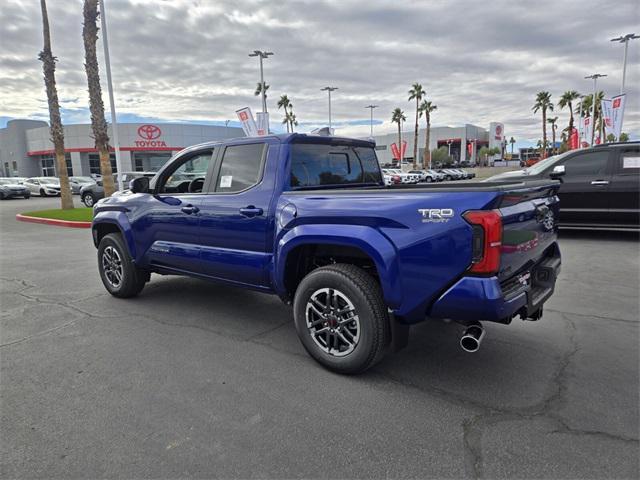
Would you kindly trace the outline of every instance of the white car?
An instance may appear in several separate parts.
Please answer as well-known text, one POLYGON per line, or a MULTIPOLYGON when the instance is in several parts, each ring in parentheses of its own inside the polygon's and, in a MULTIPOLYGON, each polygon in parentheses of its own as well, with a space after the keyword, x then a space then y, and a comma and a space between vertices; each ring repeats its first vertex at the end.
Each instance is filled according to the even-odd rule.
POLYGON ((399 169, 386 169, 382 172, 391 175, 396 175, 400 177, 402 184, 409 184, 418 183, 419 179, 416 175, 410 174, 403 172, 399 169))
POLYGON ((25 180, 23 185, 27 187, 32 194, 43 196, 56 196, 60 195, 60 185, 58 177, 33 177, 25 180))

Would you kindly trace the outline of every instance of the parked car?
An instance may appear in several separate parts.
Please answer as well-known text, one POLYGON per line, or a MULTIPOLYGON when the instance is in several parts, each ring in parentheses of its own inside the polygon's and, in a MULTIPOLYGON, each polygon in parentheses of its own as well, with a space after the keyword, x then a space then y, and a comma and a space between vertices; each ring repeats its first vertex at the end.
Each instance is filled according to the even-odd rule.
POLYGON ((418 176, 420 182, 425 182, 429 183, 437 181, 436 176, 427 170, 412 170, 407 173, 413 174, 418 176))
POLYGON ((0 178, 0 201, 9 198, 22 197, 26 199, 30 198, 31 193, 27 187, 16 182, 14 178, 10 177, 0 178))
POLYGON ((86 185, 92 185, 97 182, 92 177, 80 176, 73 176, 69 178, 69 183, 73 194, 79 195, 82 187, 86 185))
POLYGON ((401 180, 401 184, 409 184, 418 183, 417 177, 409 173, 403 172, 399 169, 384 169, 382 173, 389 175, 394 175, 398 176, 401 180))
POLYGON ((559 190, 560 206, 560 225, 564 227, 592 229, 640 229, 640 142, 626 142, 624 143, 610 143, 590 148, 569 151, 565 153, 547 158, 526 169, 498 174, 485 180, 489 182, 503 182, 539 180, 557 177, 563 180, 559 190))
POLYGON ((427 170, 435 179, 437 182, 441 182, 445 180, 445 176, 444 174, 432 169, 428 170, 427 170))
POLYGON ((467 327, 459 342, 464 350, 476 352, 485 333, 479 319, 508 325, 515 316, 536 321, 542 316, 543 303, 552 295, 560 264, 555 223, 558 181, 544 180, 530 184, 465 184, 385 187, 372 141, 298 134, 294 133, 205 143, 185 149, 164 165, 153 179, 137 178, 130 183, 130 191, 96 202, 91 233, 97 250, 99 274, 106 290, 113 296, 124 298, 139 295, 152 273, 186 275, 277 295, 293 307, 294 322, 300 341, 311 356, 326 368, 343 373, 360 373, 378 362, 390 346, 401 349, 408 337, 409 325, 428 319, 460 322, 467 327), (193 161, 207 161, 205 180, 184 192, 171 192, 167 185, 172 177, 188 170, 193 161))
MULTIPOLYGON (((88 183, 82 186, 80 190, 81 201, 88 207, 92 207, 99 199, 104 198, 104 192, 102 176, 93 183, 88 183)), ((121 175, 123 176, 124 188, 128 188, 129 181, 142 176, 149 177, 149 178, 154 176, 156 172, 123 172, 121 175)), ((114 174, 114 181, 117 191, 119 182, 118 177, 119 174, 114 174)))
POLYGON ((56 196, 60 195, 60 185, 58 177, 33 177, 25 180, 23 185, 27 187, 31 194, 39 195, 44 197, 49 196, 56 196))
POLYGON ((389 186, 392 185, 397 185, 402 183, 400 176, 394 174, 390 174, 384 173, 386 174, 383 174, 385 185, 389 186))
POLYGON ((449 169, 440 169, 437 171, 441 173, 445 176, 445 180, 449 181, 454 180, 458 180, 462 178, 462 175, 458 172, 453 171, 455 170, 449 169))

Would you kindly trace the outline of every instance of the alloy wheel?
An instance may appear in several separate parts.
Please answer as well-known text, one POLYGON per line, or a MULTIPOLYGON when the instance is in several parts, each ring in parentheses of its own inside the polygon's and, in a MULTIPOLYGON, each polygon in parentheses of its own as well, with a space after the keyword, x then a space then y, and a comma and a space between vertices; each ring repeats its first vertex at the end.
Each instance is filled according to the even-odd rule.
POLYGON ((123 272, 122 260, 117 250, 113 246, 108 246, 104 248, 102 255, 102 267, 105 277, 110 285, 114 288, 119 288, 122 282, 123 272))

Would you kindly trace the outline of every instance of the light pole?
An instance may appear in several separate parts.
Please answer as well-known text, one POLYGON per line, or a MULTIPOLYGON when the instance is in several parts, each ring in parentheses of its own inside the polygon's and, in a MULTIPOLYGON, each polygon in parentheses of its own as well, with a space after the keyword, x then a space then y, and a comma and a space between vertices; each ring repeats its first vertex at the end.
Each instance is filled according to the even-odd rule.
POLYGON ((321 91, 327 91, 328 93, 328 97, 329 117, 329 131, 331 135, 332 133, 332 128, 331 107, 331 92, 337 90, 338 88, 339 87, 334 87, 328 86, 323 88, 322 87, 321 91))
POLYGON ((612 42, 624 43, 624 48, 623 67, 621 87, 620 94, 625 93, 625 84, 626 70, 627 60, 628 44, 630 40, 640 38, 640 36, 633 34, 635 33, 631 33, 615 38, 611 39, 612 42))
POLYGON ((259 57, 260 73, 261 96, 262 98, 262 112, 265 113, 267 112, 266 99, 265 87, 263 71, 263 60, 274 54, 270 52, 258 50, 254 50, 254 52, 248 55, 251 57, 259 57))
POLYGON ((595 135, 595 113, 597 90, 597 79, 600 78, 605 77, 608 75, 596 73, 589 76, 583 77, 586 79, 593 79, 594 84, 594 88, 592 100, 591 130, 592 130, 591 140, 590 144, 593 146, 595 135))
POLYGON ((451 146, 452 140, 450 139, 447 140, 448 150, 448 155, 450 158, 451 154, 451 146))
POLYGON ((378 105, 375 105, 371 104, 365 107, 366 108, 370 109, 370 137, 373 137, 373 109, 378 108, 378 105))
POLYGON ((118 130, 112 82, 108 41, 106 18, 106 13, 103 0, 99 0, 101 24, 103 33, 103 41, 104 55, 107 79, 107 84, 109 96, 111 113, 113 145, 114 147, 116 159, 116 166, 118 182, 118 190, 124 190, 120 152, 118 134, 118 130))
POLYGON ((230 121, 231 120, 225 120, 225 134, 228 139, 229 137, 228 129, 228 125, 230 121))

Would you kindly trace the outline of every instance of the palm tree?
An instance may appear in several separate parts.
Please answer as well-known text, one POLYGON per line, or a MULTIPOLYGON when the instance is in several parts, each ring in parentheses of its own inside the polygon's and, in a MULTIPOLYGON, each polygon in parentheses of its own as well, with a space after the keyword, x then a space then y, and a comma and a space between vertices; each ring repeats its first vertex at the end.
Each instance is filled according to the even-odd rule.
POLYGON ((418 83, 414 83, 408 93, 409 95, 408 101, 416 99, 416 109, 415 122, 414 137, 413 160, 413 169, 417 169, 417 152, 418 132, 419 108, 419 104, 425 94, 422 86, 418 83))
MULTIPOLYGON (((398 124, 398 148, 401 154, 402 151, 401 138, 401 126, 402 122, 407 121, 403 111, 398 107, 393 110, 392 115, 391 121, 398 124)), ((402 158, 400 158, 400 165, 402 165, 402 158)), ((402 154, 399 155, 402 157, 402 154)))
POLYGON ((553 111, 553 104, 551 100, 551 94, 546 91, 542 91, 537 94, 535 102, 532 109, 536 114, 540 109, 542 113, 542 125, 543 137, 542 141, 544 145, 543 149, 542 158, 546 158, 546 147, 547 143, 546 124, 547 122, 546 117, 547 111, 553 111))
POLYGON ((511 155, 513 156, 514 145, 516 142, 515 138, 513 137, 511 137, 509 141, 509 142, 511 145, 511 155))
POLYGON ((84 19, 83 28, 83 38, 85 53, 85 67, 88 85, 90 114, 96 149, 99 153, 100 168, 105 196, 111 196, 115 190, 109 151, 109 141, 102 97, 96 49, 98 34, 97 22, 98 18, 98 0, 85 0, 83 10, 84 19))
MULTIPOLYGON (((601 107, 601 103, 604 98, 604 92, 600 91, 596 93, 596 102, 595 109, 594 118, 592 122, 592 128, 591 143, 592 145, 595 137, 595 133, 600 127, 601 107)), ((590 117, 592 113, 593 99, 593 94, 582 97, 582 117, 590 117)), ((580 105, 575 109, 575 113, 578 113, 580 109, 580 105)))
MULTIPOLYGON (((262 93, 262 85, 259 81, 256 85, 256 88, 254 92, 254 96, 260 96, 262 93)), ((267 97, 267 92, 270 87, 270 85, 265 82, 264 82, 265 102, 267 97)))
POLYGON ((284 119, 282 123, 286 124, 288 134, 290 131, 290 117, 288 109, 292 105, 286 94, 281 96, 277 103, 277 109, 284 108, 284 119))
POLYGON ((60 181, 61 193, 61 209, 66 210, 74 208, 71 190, 69 185, 64 146, 64 133, 62 125, 55 76, 55 66, 56 58, 52 53, 46 0, 41 0, 41 4, 43 27, 43 34, 44 42, 43 49, 39 54, 39 58, 43 63, 43 69, 45 86, 47 95, 50 120, 50 131, 56 158, 57 173, 60 181))
POLYGON ((551 125, 552 131, 552 150, 553 154, 557 154, 557 153, 555 142, 556 138, 557 122, 558 118, 557 116, 552 118, 547 119, 547 122, 551 125))
POLYGON ((437 105, 433 105, 431 101, 424 100, 421 104, 419 108, 420 115, 424 114, 426 122, 426 130, 425 149, 423 159, 423 169, 431 168, 431 154, 429 146, 430 142, 431 114, 433 111, 437 110, 437 105))
POLYGON ((566 107, 568 107, 570 114, 570 118, 568 128, 568 133, 570 136, 573 132, 574 124, 574 118, 573 111, 572 102, 580 98, 580 95, 577 91, 571 90, 563 93, 558 103, 558 107, 562 110, 566 107))

